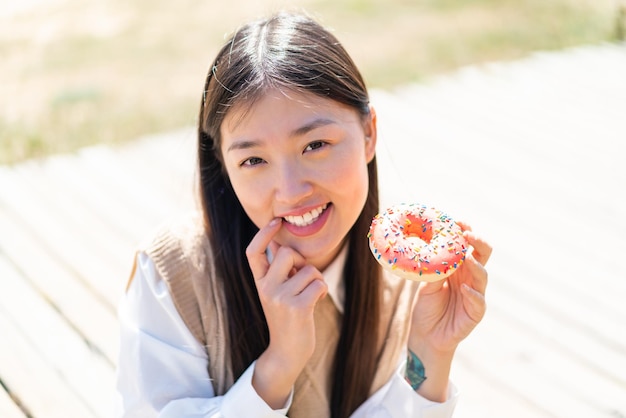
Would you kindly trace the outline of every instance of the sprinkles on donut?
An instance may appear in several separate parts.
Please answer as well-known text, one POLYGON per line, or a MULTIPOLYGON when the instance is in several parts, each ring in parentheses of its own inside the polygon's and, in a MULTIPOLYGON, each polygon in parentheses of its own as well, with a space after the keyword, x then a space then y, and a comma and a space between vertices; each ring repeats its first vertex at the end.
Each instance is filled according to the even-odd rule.
POLYGON ((369 245, 373 255, 383 267, 399 277, 416 281, 432 282, 445 279, 453 273, 465 260, 468 245, 461 228, 453 219, 443 212, 434 208, 418 204, 401 204, 387 209, 375 217, 372 221, 368 235, 369 245))

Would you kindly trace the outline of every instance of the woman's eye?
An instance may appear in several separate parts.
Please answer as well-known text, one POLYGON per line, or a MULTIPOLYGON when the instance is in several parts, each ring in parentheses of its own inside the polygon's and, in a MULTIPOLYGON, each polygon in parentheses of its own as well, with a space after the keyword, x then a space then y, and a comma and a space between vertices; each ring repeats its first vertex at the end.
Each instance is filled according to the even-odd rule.
POLYGON ((307 146, 304 151, 306 152, 309 151, 315 150, 321 148, 327 144, 323 141, 314 141, 307 145, 307 146))
POLYGON ((243 166, 254 166, 260 164, 261 164, 265 161, 264 160, 258 157, 250 157, 242 162, 240 165, 243 166))

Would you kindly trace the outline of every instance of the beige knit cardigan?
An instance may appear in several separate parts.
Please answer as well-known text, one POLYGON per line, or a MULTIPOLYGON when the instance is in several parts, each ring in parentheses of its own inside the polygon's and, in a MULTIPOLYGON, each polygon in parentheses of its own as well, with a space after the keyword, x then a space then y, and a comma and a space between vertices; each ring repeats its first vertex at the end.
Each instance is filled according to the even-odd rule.
MULTIPOLYGON (((209 359, 207 369, 216 395, 223 395, 234 384, 234 377, 230 367, 229 338, 226 317, 225 297, 216 277, 212 251, 204 230, 200 216, 194 215, 163 227, 143 250, 153 261, 160 276, 167 284, 176 308, 190 331, 205 348, 209 359)), ((341 328, 341 315, 329 296, 318 303, 315 311, 316 343, 314 354, 297 380, 294 389, 294 398, 288 414, 291 418, 329 417, 329 405, 332 382, 331 367, 341 328)), ((406 346, 410 313, 418 284, 385 274, 380 334, 377 342, 376 333, 372 330, 372 341, 364 341, 363 344, 377 344, 379 348, 379 365, 371 390, 370 395, 382 387, 390 378, 396 369, 406 346)))

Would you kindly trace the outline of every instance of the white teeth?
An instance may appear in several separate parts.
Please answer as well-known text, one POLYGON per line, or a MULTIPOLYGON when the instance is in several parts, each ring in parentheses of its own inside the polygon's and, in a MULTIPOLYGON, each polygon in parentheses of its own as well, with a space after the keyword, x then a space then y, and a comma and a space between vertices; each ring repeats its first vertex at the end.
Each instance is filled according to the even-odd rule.
POLYGON ((314 209, 300 216, 288 216, 283 218, 289 223, 301 227, 309 225, 316 221, 321 214, 326 208, 328 204, 324 204, 324 205, 314 209))

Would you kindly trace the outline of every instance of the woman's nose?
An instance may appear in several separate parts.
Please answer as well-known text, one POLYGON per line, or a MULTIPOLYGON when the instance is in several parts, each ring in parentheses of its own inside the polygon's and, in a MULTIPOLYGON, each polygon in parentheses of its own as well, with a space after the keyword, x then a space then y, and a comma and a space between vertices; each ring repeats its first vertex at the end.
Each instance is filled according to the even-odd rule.
POLYGON ((313 190, 310 173, 303 167, 295 163, 286 163, 281 165, 276 174, 275 182, 275 197, 277 201, 284 204, 293 205, 298 203, 312 194, 313 190))

